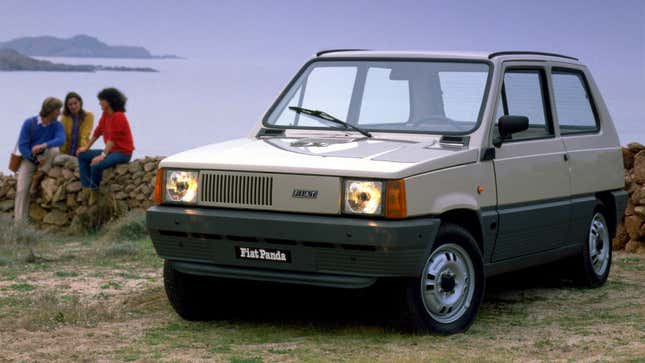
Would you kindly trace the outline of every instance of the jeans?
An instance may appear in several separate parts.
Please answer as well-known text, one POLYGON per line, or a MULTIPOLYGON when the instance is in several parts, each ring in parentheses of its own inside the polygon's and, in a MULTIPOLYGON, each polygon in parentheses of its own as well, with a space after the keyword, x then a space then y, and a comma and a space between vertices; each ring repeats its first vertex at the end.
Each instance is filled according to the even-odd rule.
POLYGON ((79 168, 81 183, 84 188, 98 189, 101 182, 103 171, 108 168, 118 164, 128 163, 132 156, 116 152, 111 152, 99 163, 93 166, 90 165, 93 158, 101 154, 102 150, 88 150, 88 151, 81 153, 78 158, 79 162, 79 168))

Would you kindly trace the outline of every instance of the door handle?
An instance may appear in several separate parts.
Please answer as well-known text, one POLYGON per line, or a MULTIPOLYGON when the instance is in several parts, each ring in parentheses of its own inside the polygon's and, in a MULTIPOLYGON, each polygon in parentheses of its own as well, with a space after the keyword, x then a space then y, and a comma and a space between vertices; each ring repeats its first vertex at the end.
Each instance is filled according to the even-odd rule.
POLYGON ((569 159, 568 154, 564 153, 566 154, 563 154, 563 158, 565 162, 568 162, 569 159))

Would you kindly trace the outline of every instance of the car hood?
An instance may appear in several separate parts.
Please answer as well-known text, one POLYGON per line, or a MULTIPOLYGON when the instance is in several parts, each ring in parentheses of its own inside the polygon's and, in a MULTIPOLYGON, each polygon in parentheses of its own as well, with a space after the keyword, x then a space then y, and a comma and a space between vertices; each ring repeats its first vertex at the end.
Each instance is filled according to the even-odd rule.
POLYGON ((416 142, 370 138, 358 138, 337 137, 317 138, 270 137, 266 138, 243 138, 201 147, 183 152, 164 159, 160 166, 166 168, 176 168, 247 171, 277 173, 286 173, 381 178, 399 178, 439 169, 475 162, 479 152, 475 149, 448 147, 439 143, 437 139, 421 142, 416 142))

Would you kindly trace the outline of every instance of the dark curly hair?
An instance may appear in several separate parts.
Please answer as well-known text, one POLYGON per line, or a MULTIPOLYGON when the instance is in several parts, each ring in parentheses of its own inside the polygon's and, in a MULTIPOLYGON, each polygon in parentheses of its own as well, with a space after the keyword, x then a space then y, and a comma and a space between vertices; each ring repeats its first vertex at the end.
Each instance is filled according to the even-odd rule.
POLYGON ((83 108, 83 100, 79 94, 75 92, 69 92, 66 96, 64 101, 63 110, 63 115, 68 116, 72 115, 71 114, 71 110, 70 112, 68 105, 68 101, 73 98, 75 98, 79 101, 80 107, 79 116, 81 121, 84 120, 86 112, 83 108))
POLYGON ((106 88, 99 92, 97 96, 99 100, 105 100, 109 105, 113 112, 126 112, 125 106, 127 101, 127 97, 121 92, 115 88, 106 88))

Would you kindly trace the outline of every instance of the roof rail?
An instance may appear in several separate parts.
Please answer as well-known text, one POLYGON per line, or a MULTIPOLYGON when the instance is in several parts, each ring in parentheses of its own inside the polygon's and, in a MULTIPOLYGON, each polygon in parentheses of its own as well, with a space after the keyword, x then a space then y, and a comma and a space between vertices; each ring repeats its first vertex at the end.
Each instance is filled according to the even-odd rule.
POLYGON ((322 50, 316 53, 317 58, 318 57, 324 54, 331 53, 341 52, 354 51, 364 51, 368 49, 329 49, 327 50, 322 50))
POLYGON ((490 54, 487 58, 491 59, 498 56, 511 55, 537 55, 550 56, 564 58, 579 61, 579 59, 574 57, 569 56, 555 53, 544 52, 530 51, 501 51, 499 52, 495 52, 490 54))

